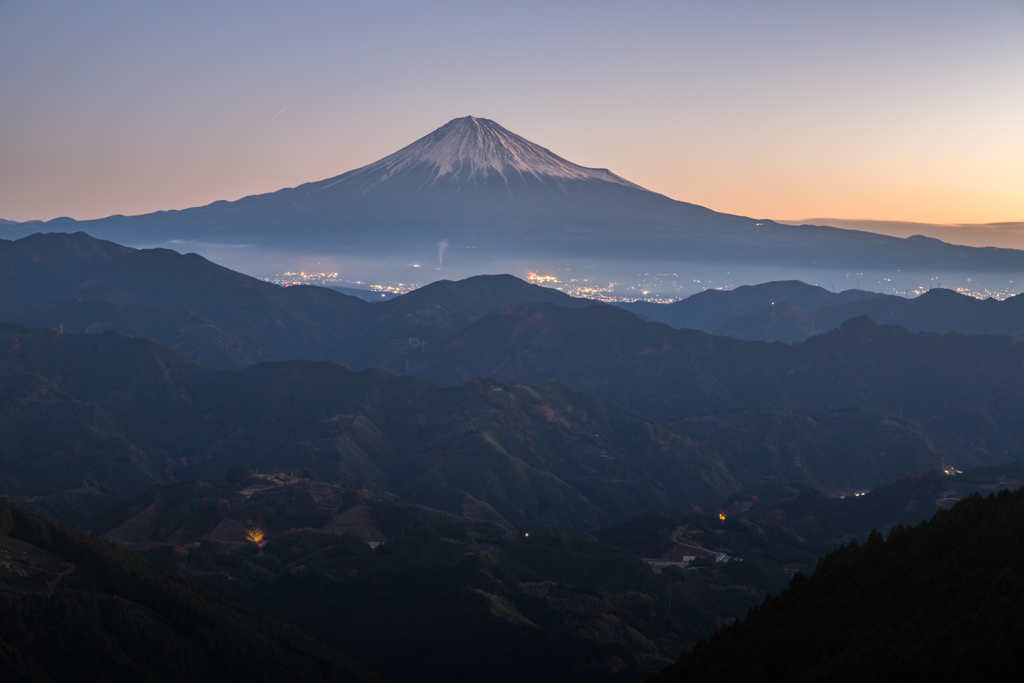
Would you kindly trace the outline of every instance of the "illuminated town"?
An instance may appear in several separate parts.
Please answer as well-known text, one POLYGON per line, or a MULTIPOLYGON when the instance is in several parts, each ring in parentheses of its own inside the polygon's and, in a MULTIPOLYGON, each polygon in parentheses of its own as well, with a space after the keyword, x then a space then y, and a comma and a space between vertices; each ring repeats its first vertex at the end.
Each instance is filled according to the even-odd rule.
MULTIPOLYGON (((527 271, 524 279, 533 284, 552 288, 578 298, 586 298, 609 303, 644 300, 654 303, 671 303, 685 298, 693 293, 710 289, 723 290, 733 289, 735 285, 714 283, 710 280, 688 279, 678 273, 637 273, 633 285, 594 277, 575 278, 564 275, 559 276, 527 271)), ((423 286, 423 282, 399 282, 393 281, 375 282, 342 279, 338 272, 286 272, 261 279, 281 286, 312 285, 345 290, 362 290, 381 293, 382 299, 407 293, 423 286)), ((860 288, 881 293, 909 297, 920 296, 931 289, 942 287, 941 277, 930 278, 927 284, 909 288, 900 288, 893 283, 891 278, 882 278, 872 282, 855 280, 865 273, 849 273, 850 285, 844 288, 860 288)), ((967 285, 951 287, 955 292, 978 299, 992 298, 1001 301, 1018 294, 1013 282, 1001 289, 973 285, 970 277, 966 279, 967 285)))
POLYGON ((556 289, 577 298, 586 298, 606 302, 631 302, 639 300, 645 300, 657 303, 670 303, 683 298, 693 292, 686 292, 673 278, 678 278, 678 274, 642 274, 640 282, 630 285, 591 278, 570 278, 563 281, 552 275, 541 275, 531 271, 527 273, 526 280, 531 283, 556 289))
POLYGON ((297 285, 311 285, 346 290, 363 290, 381 293, 382 297, 392 296, 404 294, 419 288, 423 285, 419 283, 385 282, 372 284, 361 281, 351 281, 340 278, 337 272, 330 273, 320 272, 286 272, 275 276, 260 278, 264 281, 286 287, 297 285))

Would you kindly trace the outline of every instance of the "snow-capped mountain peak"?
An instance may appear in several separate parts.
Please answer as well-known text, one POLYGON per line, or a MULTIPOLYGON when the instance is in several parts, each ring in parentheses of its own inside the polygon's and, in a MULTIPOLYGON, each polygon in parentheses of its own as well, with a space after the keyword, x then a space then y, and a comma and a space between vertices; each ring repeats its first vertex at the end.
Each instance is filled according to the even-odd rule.
POLYGON ((644 189, 604 169, 588 168, 570 162, 504 128, 492 120, 468 116, 455 119, 402 149, 376 162, 352 172, 353 176, 372 177, 381 182, 410 170, 424 168, 430 171, 434 182, 448 175, 457 182, 470 182, 482 180, 493 174, 509 179, 515 176, 531 175, 542 180, 549 178, 586 181, 600 180, 638 189, 644 189))

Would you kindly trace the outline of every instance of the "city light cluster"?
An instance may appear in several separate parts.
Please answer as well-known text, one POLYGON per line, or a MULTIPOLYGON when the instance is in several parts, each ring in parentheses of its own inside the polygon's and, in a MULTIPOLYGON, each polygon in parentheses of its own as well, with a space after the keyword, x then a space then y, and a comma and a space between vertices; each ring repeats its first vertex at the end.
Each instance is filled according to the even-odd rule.
POLYGON ((398 295, 410 292, 422 286, 418 283, 387 283, 383 284, 377 284, 369 285, 370 290, 375 292, 388 293, 398 295))
MULTIPOLYGON (((654 303, 672 303, 692 295, 695 290, 731 290, 734 286, 722 280, 695 279, 679 273, 639 273, 632 277, 633 285, 592 278, 574 278, 528 271, 525 278, 530 283, 555 289, 577 298, 586 298, 609 303, 633 302, 642 300, 654 303)), ((422 283, 348 281, 341 278, 337 272, 300 272, 284 272, 262 280, 282 286, 308 285, 365 289, 385 295, 401 295, 419 288, 422 283)), ((856 281, 865 274, 850 272, 844 288, 853 287, 911 298, 923 295, 932 289, 943 287, 939 277, 930 278, 929 282, 910 288, 898 288, 889 277, 870 282, 856 281)), ((978 299, 992 298, 1001 301, 1016 295, 1013 281, 1000 290, 987 287, 973 288, 969 277, 967 286, 948 286, 958 293, 978 299)), ((832 287, 832 291, 839 291, 840 287, 832 287)))
POLYGON ((563 281, 552 275, 541 275, 531 271, 526 278, 531 283, 549 287, 578 298, 586 298, 609 303, 622 302, 631 302, 642 300, 658 303, 669 303, 680 300, 691 294, 671 280, 663 280, 662 278, 677 278, 678 274, 642 274, 637 285, 625 285, 617 282, 597 281, 592 278, 570 278, 563 281))
POLYGON ((350 284, 339 278, 339 272, 327 273, 321 272, 317 273, 309 272, 287 272, 266 278, 262 278, 264 281, 283 286, 302 285, 329 286, 331 285, 340 286, 344 284, 350 284))
POLYGON ((364 289, 384 295, 388 294, 397 295, 404 294, 419 288, 421 283, 400 283, 390 282, 370 284, 360 281, 350 281, 340 278, 337 272, 330 273, 322 272, 286 272, 274 276, 261 278, 263 281, 286 287, 300 285, 307 285, 327 287, 338 287, 358 289, 364 289))

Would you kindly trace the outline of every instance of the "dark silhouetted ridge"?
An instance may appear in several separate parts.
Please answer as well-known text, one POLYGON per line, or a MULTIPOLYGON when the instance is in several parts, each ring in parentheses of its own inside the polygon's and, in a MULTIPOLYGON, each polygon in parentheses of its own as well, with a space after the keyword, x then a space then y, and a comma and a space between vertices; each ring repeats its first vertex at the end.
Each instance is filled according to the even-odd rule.
POLYGON ((727 628, 696 648, 654 679, 659 683, 743 680, 905 681, 910 680, 998 680, 1016 677, 1022 661, 1018 643, 1024 635, 1024 543, 1019 530, 1024 526, 1024 490, 981 498, 977 493, 915 528, 895 527, 885 541, 876 530, 863 545, 853 543, 822 558, 811 577, 797 576, 786 590, 754 610, 742 622, 727 628))

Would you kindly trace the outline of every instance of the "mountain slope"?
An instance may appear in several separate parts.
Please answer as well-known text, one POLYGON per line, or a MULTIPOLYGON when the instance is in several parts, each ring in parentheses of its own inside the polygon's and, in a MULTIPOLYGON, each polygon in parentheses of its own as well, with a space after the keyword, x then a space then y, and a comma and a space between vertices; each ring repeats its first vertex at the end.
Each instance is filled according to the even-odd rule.
POLYGON ((66 235, 42 234, 36 233, 15 241, 0 241, 0 319, 7 320, 35 306, 68 297, 73 289, 91 277, 96 270, 117 259, 133 253, 134 249, 94 238, 82 233, 66 235))
POLYGON ((92 681, 271 681, 377 681, 376 676, 295 629, 251 612, 189 582, 160 573, 136 553, 30 513, 0 497, 0 659, 5 681, 34 683, 92 681))
MULTIPOLYGON (((552 527, 533 527, 526 533, 513 533, 485 521, 468 519, 409 504, 380 489, 344 487, 285 474, 245 476, 244 470, 227 481, 191 481, 151 488, 123 505, 110 523, 118 526, 107 537, 147 548, 141 553, 159 567, 183 574, 261 612, 290 621, 315 637, 393 681, 644 681, 672 661, 685 646, 709 634, 717 622, 745 612, 765 590, 778 590, 785 585, 780 564, 758 576, 756 572, 655 573, 635 554, 600 543, 591 536, 552 527), (262 550, 243 539, 246 528, 260 531, 262 550), (372 550, 365 541, 384 542, 372 550), (404 656, 393 656, 397 644, 404 656)), ((811 553, 791 546, 770 549, 786 563, 795 556, 810 561, 811 553)), ((748 568, 764 550, 747 543, 744 564, 748 568)), ((762 528, 751 524, 740 526, 741 533, 762 528)), ((712 533, 712 543, 726 539, 712 533)))
POLYGON ((891 407, 886 411, 862 408, 833 408, 825 410, 810 410, 795 408, 754 407, 672 422, 670 429, 707 451, 721 454, 736 478, 752 485, 766 481, 783 482, 836 494, 849 494, 857 490, 871 489, 912 472, 939 471, 984 460, 975 452, 901 415, 891 407))
POLYGON ((336 363, 299 361, 259 364, 237 372, 212 371, 186 361, 163 345, 115 334, 73 335, 0 324, 0 471, 25 482, 40 483, 87 476, 132 491, 182 478, 220 476, 235 465, 246 464, 260 470, 308 468, 324 479, 382 486, 411 501, 455 513, 481 515, 512 528, 539 522, 587 529, 649 509, 674 506, 709 505, 740 487, 721 462, 663 428, 605 401, 558 386, 529 387, 477 381, 448 390, 379 370, 356 373, 336 363))
POLYGON ((0 275, 0 320, 60 328, 70 332, 114 330, 135 336, 152 338, 205 365, 221 369, 236 369, 259 361, 293 359, 334 360, 359 368, 374 366, 405 349, 414 348, 463 327, 489 312, 513 303, 550 302, 566 306, 589 306, 595 302, 579 299, 505 275, 476 276, 459 282, 439 281, 399 297, 373 304, 326 288, 302 286, 284 288, 226 269, 195 254, 182 255, 167 249, 131 250, 78 233, 38 235, 0 244, 0 265, 4 265, 6 277, 0 275))
POLYGON ((820 287, 793 280, 772 282, 738 287, 732 290, 706 290, 670 304, 659 304, 643 301, 615 304, 625 309, 644 316, 654 321, 663 322, 678 328, 687 328, 710 332, 733 318, 778 305, 788 304, 793 306, 816 309, 827 305, 836 306, 879 296, 875 293, 858 290, 850 290, 834 293, 820 287))
POLYGON ((1024 459, 1022 423, 1024 347, 1009 337, 915 334, 901 327, 882 326, 866 316, 845 321, 838 329, 793 345, 741 341, 645 321, 614 307, 565 308, 540 304, 510 306, 487 315, 461 331, 410 355, 409 373, 439 384, 460 383, 471 377, 492 377, 501 381, 537 384, 554 381, 610 400, 665 423, 746 406, 796 407, 807 410, 830 410, 854 407, 898 413, 966 448, 975 459, 971 466, 1024 459))
POLYGON ((216 367, 235 367, 256 361, 299 357, 318 359, 337 357, 341 334, 346 334, 369 303, 328 289, 308 287, 284 288, 220 267, 195 254, 182 255, 167 249, 134 250, 78 233, 70 235, 53 233, 36 235, 0 245, 0 320, 33 322, 58 328, 67 321, 70 332, 94 329, 119 329, 128 333, 156 338, 216 367))
POLYGON ((923 237, 900 239, 858 231, 812 226, 793 226, 720 213, 645 190, 606 170, 582 167, 559 157, 486 119, 467 117, 454 120, 399 151, 372 164, 332 178, 270 193, 183 210, 77 222, 66 217, 44 223, 48 230, 79 231, 124 241, 198 240, 355 255, 385 254, 394 259, 437 252, 437 243, 447 240, 455 248, 473 248, 474 259, 494 261, 515 257, 639 258, 696 262, 776 264, 822 268, 986 270, 1016 272, 1024 269, 1024 251, 958 247, 923 237))
POLYGON ((835 328, 848 319, 868 315, 884 324, 899 324, 915 332, 978 334, 1007 334, 1019 339, 1024 337, 1024 296, 1013 296, 1002 301, 992 298, 982 300, 946 289, 935 288, 913 298, 853 290, 836 293, 797 281, 780 281, 740 287, 733 290, 707 290, 670 304, 659 304, 643 301, 615 304, 620 307, 655 321, 666 323, 678 328, 689 328, 749 341, 799 341, 835 328))
POLYGON ((138 302, 119 304, 102 297, 94 299, 66 299, 34 308, 14 319, 31 327, 54 327, 66 332, 95 333, 113 330, 132 336, 150 338, 168 345, 181 355, 205 366, 219 369, 240 368, 261 361, 264 355, 255 347, 256 342, 247 343, 215 326, 209 321, 186 310, 170 311, 151 304, 138 302))
POLYGON ((888 295, 879 295, 839 305, 828 303, 820 306, 796 304, 763 308, 722 322, 713 329, 713 333, 749 340, 782 341, 798 341, 833 328, 850 318, 867 315, 885 324, 899 324, 915 332, 924 331, 942 334, 956 331, 965 334, 1006 334, 1019 339, 1024 338, 1024 297, 1019 295, 1000 301, 993 298, 982 300, 945 289, 936 288, 912 299, 888 295))
POLYGON ((886 541, 875 531, 863 546, 854 543, 823 558, 811 577, 796 576, 788 589, 749 614, 746 620, 720 632, 654 679, 660 683, 675 681, 768 680, 888 681, 925 680, 982 680, 1015 677, 1022 662, 1018 644, 1024 633, 1024 543, 1020 530, 1024 525, 1024 490, 983 498, 976 494, 914 528, 895 527, 886 541))
POLYGON ((912 472, 894 481, 856 495, 833 497, 813 488, 803 488, 770 480, 752 489, 733 494, 722 507, 727 514, 764 524, 783 526, 803 538, 824 543, 834 547, 855 537, 862 543, 875 528, 885 535, 897 524, 915 525, 931 517, 940 509, 948 509, 960 500, 976 493, 986 495, 1004 490, 1017 490, 1024 484, 1024 464, 1014 463, 962 472, 947 471, 912 472))
POLYGON ((546 303, 573 308, 602 305, 591 300, 575 298, 556 290, 528 283, 509 275, 481 275, 456 282, 441 280, 390 300, 376 304, 368 310, 361 330, 342 353, 347 362, 356 367, 377 366, 399 356, 396 364, 401 365, 400 353, 412 351, 463 328, 487 314, 509 305, 524 303, 546 303))

